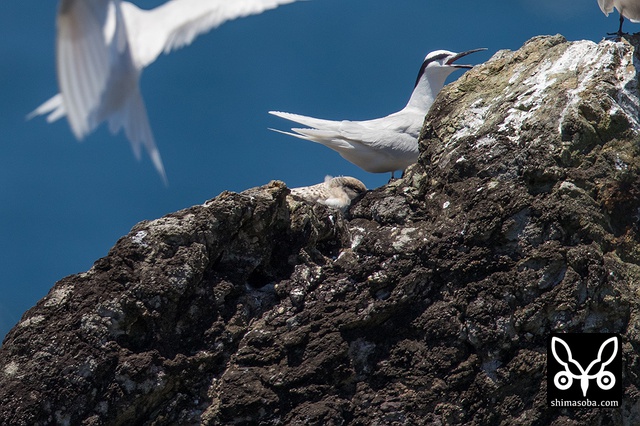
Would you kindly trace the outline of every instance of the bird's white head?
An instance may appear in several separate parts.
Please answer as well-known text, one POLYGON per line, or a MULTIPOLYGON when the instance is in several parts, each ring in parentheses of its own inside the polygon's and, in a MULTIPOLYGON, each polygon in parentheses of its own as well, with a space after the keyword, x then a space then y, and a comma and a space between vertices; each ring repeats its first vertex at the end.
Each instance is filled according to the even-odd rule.
POLYGON ((458 53, 445 50, 438 50, 431 52, 425 57, 417 77, 413 93, 405 109, 411 110, 426 114, 438 93, 442 89, 447 78, 451 73, 457 69, 471 69, 472 65, 464 65, 455 63, 455 61, 472 53, 487 49, 481 48, 458 53))
POLYGON ((457 69, 469 69, 473 66, 454 63, 459 59, 468 55, 479 51, 486 50, 485 48, 480 48, 458 53, 445 50, 437 50, 429 53, 425 58, 420 69, 416 82, 416 87, 422 78, 426 76, 428 78, 432 75, 444 75, 445 77, 457 69))

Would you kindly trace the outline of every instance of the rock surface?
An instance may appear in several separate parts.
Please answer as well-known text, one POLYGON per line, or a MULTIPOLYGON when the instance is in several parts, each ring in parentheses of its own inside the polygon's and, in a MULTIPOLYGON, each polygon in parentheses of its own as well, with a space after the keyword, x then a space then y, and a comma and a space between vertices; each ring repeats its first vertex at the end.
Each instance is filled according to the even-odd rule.
POLYGON ((571 43, 557 36, 534 38, 516 52, 502 51, 443 90, 426 119, 421 140, 421 159, 399 180, 364 195, 346 214, 287 196, 289 190, 279 181, 238 194, 224 193, 208 202, 150 222, 140 223, 88 272, 63 279, 8 333, 0 352, 0 424, 17 425, 243 424, 378 425, 450 424, 481 425, 575 425, 640 424, 640 191, 639 98, 634 47, 640 40, 571 43), (622 333, 624 404, 619 409, 550 408, 546 400, 546 341, 550 331, 622 333))

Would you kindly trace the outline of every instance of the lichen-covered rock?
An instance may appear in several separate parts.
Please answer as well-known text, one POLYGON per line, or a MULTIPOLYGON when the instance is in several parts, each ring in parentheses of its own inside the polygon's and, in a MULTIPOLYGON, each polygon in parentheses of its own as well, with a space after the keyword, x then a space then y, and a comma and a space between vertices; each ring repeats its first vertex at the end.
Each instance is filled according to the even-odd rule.
POLYGON ((569 43, 560 36, 534 38, 516 52, 502 51, 443 90, 424 122, 420 160, 405 176, 356 200, 347 214, 287 197, 288 189, 277 182, 239 194, 225 193, 206 203, 154 221, 140 223, 88 272, 63 279, 7 336, 0 353, 0 425, 234 424, 391 425, 438 424, 563 424, 640 424, 640 190, 639 99, 635 49, 640 40, 569 43), (621 333, 623 345, 623 406, 617 409, 550 408, 546 399, 546 341, 552 331, 621 333))

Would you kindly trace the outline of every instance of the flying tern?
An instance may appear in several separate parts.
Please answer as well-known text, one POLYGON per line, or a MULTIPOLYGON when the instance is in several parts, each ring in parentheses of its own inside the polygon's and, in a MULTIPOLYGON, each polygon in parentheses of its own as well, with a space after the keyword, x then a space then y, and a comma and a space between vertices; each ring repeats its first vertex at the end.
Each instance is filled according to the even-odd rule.
POLYGON ((322 144, 336 151, 344 158, 368 172, 377 173, 392 172, 392 179, 396 170, 403 170, 418 160, 418 138, 425 117, 448 76, 457 69, 469 69, 473 66, 456 64, 455 61, 472 53, 487 49, 476 49, 458 53, 442 50, 438 50, 428 54, 422 64, 411 96, 407 104, 402 110, 382 118, 363 121, 336 121, 320 119, 286 112, 270 111, 270 114, 301 124, 310 128, 291 128, 294 133, 271 129, 277 132, 322 144))
POLYGON ((308 201, 320 203, 335 208, 344 210, 350 205, 352 200, 367 191, 366 186, 359 180, 355 178, 346 176, 334 177, 326 176, 324 182, 312 186, 292 188, 290 194, 298 196, 308 201))
POLYGON ((603 13, 607 16, 613 11, 614 7, 618 10, 620 17, 619 31, 616 33, 619 37, 623 35, 622 28, 624 21, 624 17, 628 18, 631 22, 638 23, 640 22, 640 1, 636 0, 598 0, 599 6, 603 13))
POLYGON ((29 116, 48 114, 47 121, 52 122, 66 115, 72 131, 77 139, 81 140, 103 122, 108 121, 112 134, 123 128, 136 156, 140 158, 142 145, 147 150, 156 169, 166 184, 166 176, 160 154, 156 147, 139 86, 139 80, 143 69, 155 61, 158 56, 189 44, 198 36, 230 20, 262 12, 297 0, 171 0, 151 10, 143 10, 129 2, 118 0, 60 0, 57 18, 56 59, 58 80, 60 92, 33 111, 29 116))

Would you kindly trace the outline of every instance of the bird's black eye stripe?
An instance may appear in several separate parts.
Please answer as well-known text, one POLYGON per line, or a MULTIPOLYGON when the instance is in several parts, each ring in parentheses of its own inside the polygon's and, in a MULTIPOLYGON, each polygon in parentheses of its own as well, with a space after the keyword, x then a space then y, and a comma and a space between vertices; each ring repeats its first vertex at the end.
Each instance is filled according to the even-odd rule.
POLYGON ((425 61, 426 62, 431 62, 439 60, 444 59, 450 56, 449 54, 445 53, 441 53, 425 61))
POLYGON ((421 67, 415 83, 414 88, 417 86, 426 69, 426 68, 430 63, 447 58, 450 54, 442 53, 441 53, 424 61, 421 67))

